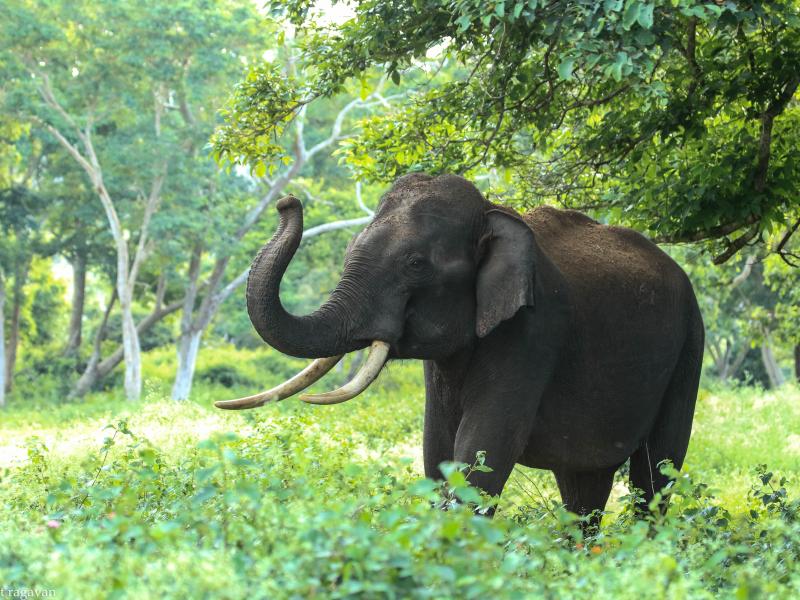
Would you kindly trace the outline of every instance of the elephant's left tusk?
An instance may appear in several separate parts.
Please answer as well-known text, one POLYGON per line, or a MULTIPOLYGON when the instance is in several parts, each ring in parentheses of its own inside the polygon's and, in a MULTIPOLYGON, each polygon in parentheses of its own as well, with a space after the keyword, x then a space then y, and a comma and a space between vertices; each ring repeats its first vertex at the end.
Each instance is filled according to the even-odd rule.
POLYGON ((317 359, 299 373, 285 382, 271 389, 258 394, 242 398, 215 402, 215 406, 222 409, 235 410, 247 409, 259 407, 266 403, 279 401, 289 397, 305 389, 318 380, 334 367, 344 355, 339 355, 331 357, 317 359))
POLYGON ((376 340, 371 344, 369 354, 364 364, 352 380, 337 390, 317 395, 301 395, 300 399, 308 403, 323 405, 337 404, 348 400, 362 393, 376 378, 386 362, 390 348, 388 343, 376 340))

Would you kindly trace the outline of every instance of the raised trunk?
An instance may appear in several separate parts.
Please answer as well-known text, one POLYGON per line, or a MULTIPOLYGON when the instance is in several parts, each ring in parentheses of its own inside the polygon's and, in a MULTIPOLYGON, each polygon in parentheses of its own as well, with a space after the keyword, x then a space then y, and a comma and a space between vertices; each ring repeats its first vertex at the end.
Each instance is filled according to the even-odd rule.
POLYGON ((72 264, 73 270, 73 288, 71 314, 68 337, 64 352, 67 356, 77 354, 80 348, 82 340, 82 322, 84 311, 87 258, 85 252, 78 252, 74 259, 72 264))
POLYGON ((353 305, 352 292, 346 294, 341 286, 347 277, 347 272, 326 303, 310 315, 299 317, 289 314, 280 302, 279 291, 281 279, 299 245, 303 231, 303 216, 300 201, 292 196, 286 196, 276 204, 280 214, 280 225, 274 236, 261 250, 252 264, 247 285, 247 305, 250 318, 257 332, 266 342, 281 352, 292 356, 308 358, 320 358, 346 353, 369 345, 370 340, 352 340, 347 333, 350 324, 343 310, 345 303, 336 300, 341 296, 353 305))
POLYGON ((175 400, 184 400, 188 399, 191 391, 192 384, 200 342, 202 337, 202 331, 191 331, 181 335, 178 346, 178 367, 172 391, 172 398, 175 400))
POLYGON ((5 320, 5 280, 1 269, 0 271, 0 408, 5 407, 5 320))

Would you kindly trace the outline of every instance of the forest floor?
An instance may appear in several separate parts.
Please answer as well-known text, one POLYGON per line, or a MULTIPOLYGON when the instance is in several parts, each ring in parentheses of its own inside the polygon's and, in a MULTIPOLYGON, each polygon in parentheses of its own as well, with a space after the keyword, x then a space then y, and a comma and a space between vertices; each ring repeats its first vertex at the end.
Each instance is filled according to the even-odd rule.
MULTIPOLYGON (((523 597, 532 593, 569 597, 670 597, 800 593, 800 489, 800 390, 790 385, 772 393, 750 388, 704 388, 700 394, 692 440, 683 475, 675 487, 669 516, 643 523, 632 520, 625 476, 619 474, 601 534, 584 540, 572 516, 560 509, 552 474, 518 466, 499 502, 498 515, 490 521, 452 503, 452 499, 480 500, 455 469, 447 491, 422 478, 421 433, 424 394, 419 364, 394 365, 363 396, 337 407, 314 407, 292 400, 245 413, 215 410, 212 401, 255 389, 199 382, 191 402, 173 403, 158 368, 152 367, 144 401, 128 404, 115 393, 97 393, 80 402, 35 401, 13 404, 0 415, 0 467, 3 495, 0 522, 0 588, 56 590, 56 597, 459 597, 523 597), (431 510, 430 503, 451 504, 449 511, 431 510)), ((294 364, 269 377, 279 379, 294 364)))

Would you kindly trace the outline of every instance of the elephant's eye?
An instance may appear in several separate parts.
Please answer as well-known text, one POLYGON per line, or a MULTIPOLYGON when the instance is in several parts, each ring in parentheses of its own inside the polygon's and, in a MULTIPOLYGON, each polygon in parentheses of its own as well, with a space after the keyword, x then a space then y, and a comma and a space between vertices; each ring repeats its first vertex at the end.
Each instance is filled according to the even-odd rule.
POLYGON ((418 255, 412 255, 407 260, 409 267, 415 270, 419 270, 424 268, 427 264, 425 259, 418 255))

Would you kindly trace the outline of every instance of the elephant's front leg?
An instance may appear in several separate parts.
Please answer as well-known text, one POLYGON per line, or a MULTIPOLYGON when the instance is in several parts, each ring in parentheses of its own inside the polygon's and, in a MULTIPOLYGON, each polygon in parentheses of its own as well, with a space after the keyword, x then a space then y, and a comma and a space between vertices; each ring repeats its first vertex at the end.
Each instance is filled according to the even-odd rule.
MULTIPOLYGON (((524 406, 518 400, 517 394, 527 395, 520 391, 513 395, 487 395, 480 404, 469 407, 464 413, 455 438, 454 457, 456 461, 472 465, 476 460, 477 453, 481 451, 485 452, 485 465, 491 468, 491 472, 475 471, 469 475, 469 482, 490 495, 497 495, 501 493, 516 463, 524 451, 532 426, 532 410, 524 406)), ((529 397, 528 402, 533 403, 534 399, 529 397)))
POLYGON ((465 359, 454 363, 440 364, 429 360, 424 363, 425 372, 426 398, 423 440, 423 455, 425 476, 435 480, 443 478, 438 466, 443 462, 452 462, 454 458, 454 450, 456 433, 461 416, 458 393, 463 383, 465 359))
POLYGON ((503 324, 480 342, 467 372, 461 394, 462 415, 455 438, 454 457, 456 461, 473 464, 478 451, 485 451, 485 465, 491 468, 491 472, 475 471, 470 476, 470 482, 492 496, 500 494, 512 470, 528 444, 542 395, 552 375, 557 356, 558 347, 549 343, 547 327, 541 325, 541 318, 522 309, 515 318, 503 324))

